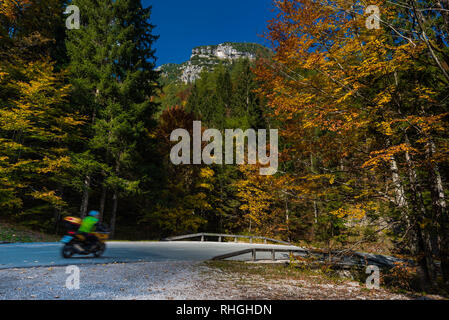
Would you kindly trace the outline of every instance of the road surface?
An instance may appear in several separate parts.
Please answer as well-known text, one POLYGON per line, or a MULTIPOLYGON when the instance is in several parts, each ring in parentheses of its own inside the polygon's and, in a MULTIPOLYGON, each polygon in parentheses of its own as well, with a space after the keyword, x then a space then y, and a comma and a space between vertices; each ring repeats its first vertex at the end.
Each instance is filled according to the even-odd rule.
MULTIPOLYGON (((140 262, 183 261, 196 261, 198 262, 208 260, 216 256, 250 248, 287 248, 298 249, 294 246, 234 243, 202 242, 108 242, 106 251, 102 258, 93 258, 90 256, 75 256, 70 259, 66 259, 62 258, 61 253, 62 243, 56 243, 8 244, 0 244, 0 269, 25 268, 93 264, 140 262)), ((272 256, 268 253, 258 253, 258 258, 268 258, 272 256)), ((238 257, 238 259, 249 259, 249 255, 238 257)), ((277 257, 285 256, 286 254, 277 253, 277 257)))
MULTIPOLYGON (((0 300, 103 300, 107 299, 126 300, 225 300, 320 299, 407 299, 408 297, 381 290, 370 291, 365 289, 363 285, 349 280, 339 283, 315 275, 296 278, 279 278, 279 269, 272 269, 273 278, 265 278, 258 273, 245 272, 241 273, 211 266, 202 262, 215 256, 255 247, 293 249, 297 247, 289 246, 235 243, 199 242, 110 242, 103 258, 77 258, 65 260, 60 255, 62 244, 56 243, 16 244, 0 244, 0 300), (72 274, 65 268, 69 265, 78 265, 79 288, 67 287, 72 274)), ((258 253, 258 258, 265 258, 262 253, 258 253)), ((266 253, 267 260, 271 257, 271 253, 266 253)), ((240 257, 250 259, 249 255, 240 257)))

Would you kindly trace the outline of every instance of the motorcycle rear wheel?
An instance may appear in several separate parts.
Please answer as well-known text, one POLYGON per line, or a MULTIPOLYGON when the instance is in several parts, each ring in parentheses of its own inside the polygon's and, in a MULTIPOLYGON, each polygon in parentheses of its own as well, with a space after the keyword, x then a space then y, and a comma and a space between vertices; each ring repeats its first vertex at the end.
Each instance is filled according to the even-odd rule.
POLYGON ((75 252, 75 251, 72 245, 70 244, 66 244, 62 249, 62 256, 66 259, 68 259, 72 257, 75 252))
POLYGON ((98 243, 98 248, 94 253, 94 257, 96 257, 97 258, 102 256, 106 249, 106 245, 104 243, 100 243, 99 245, 98 243))

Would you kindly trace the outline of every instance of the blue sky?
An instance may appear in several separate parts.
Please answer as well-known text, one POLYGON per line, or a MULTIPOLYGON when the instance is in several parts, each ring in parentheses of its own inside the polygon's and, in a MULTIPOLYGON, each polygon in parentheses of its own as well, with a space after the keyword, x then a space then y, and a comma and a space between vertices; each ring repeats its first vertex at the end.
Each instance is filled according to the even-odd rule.
POLYGON ((211 45, 226 42, 254 42, 267 45, 266 41, 259 36, 266 30, 267 20, 273 19, 272 0, 181 0, 143 0, 143 6, 152 5, 153 9, 151 22, 157 26, 154 33, 161 36, 155 45, 158 66, 167 63, 179 63, 189 60, 192 48, 201 45, 211 45))

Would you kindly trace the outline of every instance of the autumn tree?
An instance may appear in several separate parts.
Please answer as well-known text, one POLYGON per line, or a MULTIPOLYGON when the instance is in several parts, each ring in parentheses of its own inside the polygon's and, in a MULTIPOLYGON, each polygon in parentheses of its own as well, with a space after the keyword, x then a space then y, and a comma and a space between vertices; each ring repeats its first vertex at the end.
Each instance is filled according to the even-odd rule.
POLYGON ((53 222, 57 222, 58 216, 67 205, 63 198, 63 188, 70 184, 69 174, 73 166, 72 157, 73 153, 66 147, 71 141, 79 139, 78 128, 84 120, 67 105, 70 86, 66 84, 66 74, 62 71, 56 71, 55 62, 51 60, 51 55, 54 51, 53 31, 59 28, 62 21, 62 3, 58 1, 29 1, 1 1, 0 6, 0 132, 0 205, 6 213, 25 218, 28 225, 38 224, 42 227, 50 227, 52 220, 53 209, 56 214, 53 222))
POLYGON ((175 165, 171 162, 170 153, 176 142, 171 142, 171 135, 174 130, 181 128, 187 130, 193 136, 193 123, 196 119, 192 113, 188 113, 181 107, 173 107, 163 112, 160 118, 156 133, 157 139, 159 141, 158 152, 163 161, 160 170, 163 175, 159 185, 158 196, 146 211, 142 219, 142 223, 150 223, 157 227, 159 236, 164 235, 194 233, 207 225, 208 221, 214 213, 214 209, 217 204, 213 192, 215 185, 215 172, 209 167, 198 165, 175 165))
POLYGON ((447 189, 439 169, 447 160, 446 148, 447 138, 447 105, 443 92, 448 91, 444 64, 446 45, 437 38, 446 34, 438 21, 420 18, 422 11, 412 3, 410 14, 404 18, 402 10, 393 4, 380 1, 373 3, 382 9, 382 27, 378 29, 367 28, 364 8, 359 2, 343 1, 274 1, 279 12, 277 18, 270 22, 267 38, 271 41, 276 53, 273 60, 259 65, 258 76, 263 83, 263 92, 268 98, 272 118, 283 125, 282 135, 286 142, 282 157, 286 168, 283 179, 290 178, 293 182, 286 191, 295 199, 306 204, 316 217, 329 214, 348 219, 377 216, 387 207, 389 214, 382 218, 387 220, 396 234, 400 234, 398 246, 407 249, 416 257, 432 285, 436 283, 434 253, 438 252, 443 268, 443 276, 447 279, 446 230, 447 226, 445 193, 447 189), (403 30, 412 27, 408 33, 398 33, 397 26, 403 30), (433 199, 429 206, 424 199, 429 196, 433 199), (430 30, 436 27, 441 33, 434 33, 430 30), (433 34, 435 43, 426 34, 433 34))

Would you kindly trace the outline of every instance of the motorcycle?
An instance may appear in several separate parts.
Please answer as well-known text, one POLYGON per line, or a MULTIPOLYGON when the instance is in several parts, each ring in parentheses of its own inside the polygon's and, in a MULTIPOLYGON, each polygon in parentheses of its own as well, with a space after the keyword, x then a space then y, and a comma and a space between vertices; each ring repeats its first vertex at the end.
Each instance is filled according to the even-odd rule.
POLYGON ((84 255, 88 255, 93 254, 97 258, 101 256, 105 252, 106 248, 106 242, 109 238, 109 232, 101 225, 97 226, 96 231, 90 234, 95 236, 98 240, 94 246, 87 243, 85 238, 82 234, 78 234, 77 231, 81 225, 82 219, 74 217, 66 217, 64 219, 67 230, 68 228, 67 234, 60 241, 65 244, 62 249, 62 256, 67 259, 72 257, 75 254, 84 255))

